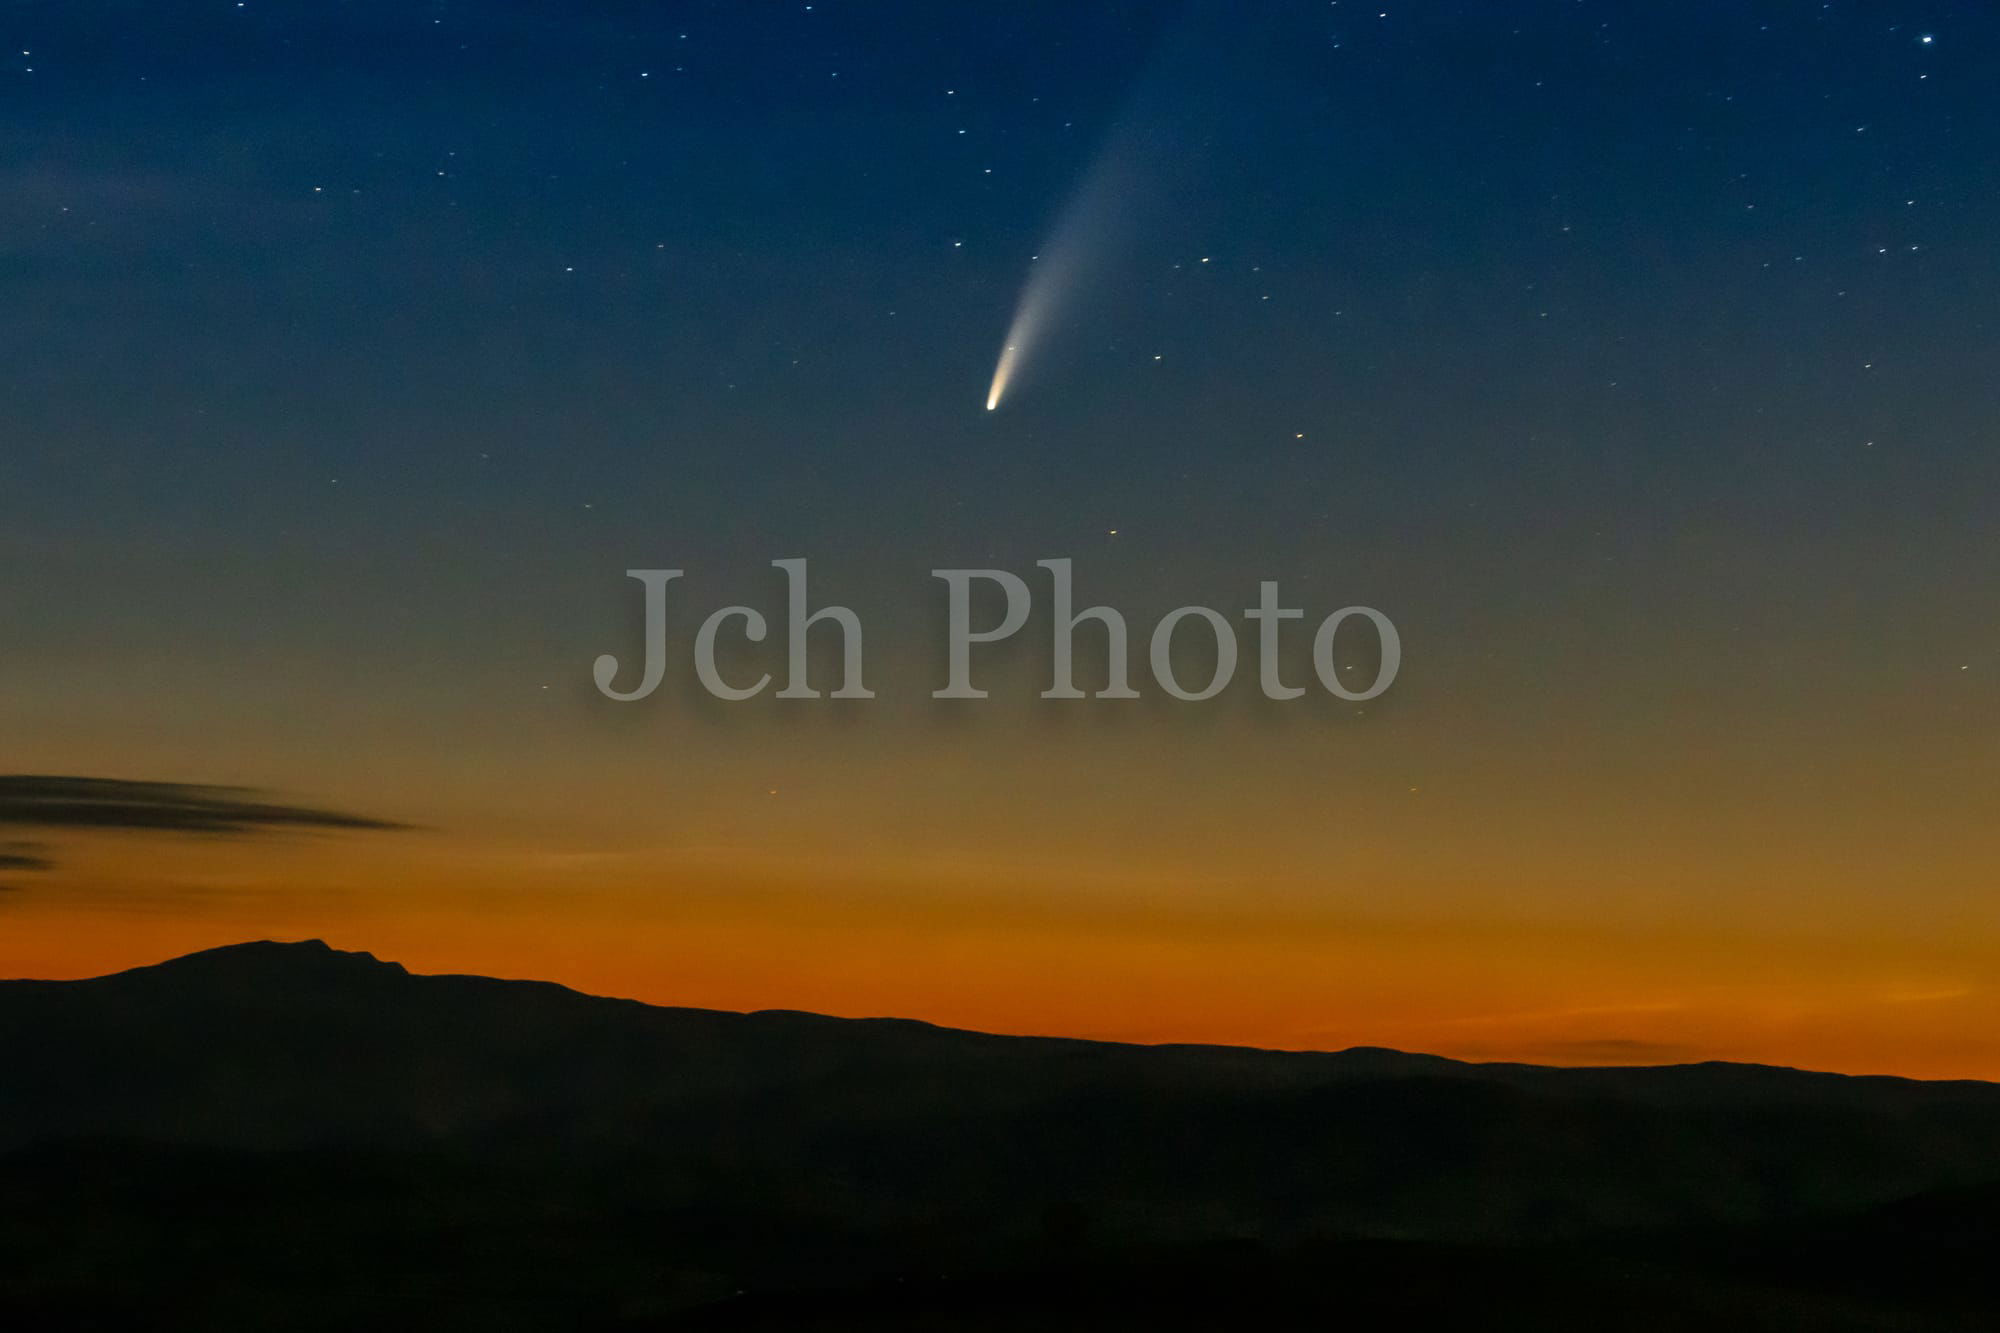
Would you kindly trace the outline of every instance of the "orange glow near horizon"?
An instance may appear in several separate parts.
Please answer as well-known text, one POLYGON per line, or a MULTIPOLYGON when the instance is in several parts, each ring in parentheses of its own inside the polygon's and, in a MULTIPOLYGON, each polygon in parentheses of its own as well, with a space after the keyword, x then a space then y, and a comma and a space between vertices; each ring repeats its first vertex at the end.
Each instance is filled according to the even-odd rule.
POLYGON ((1962 937, 1950 949, 1867 931, 1809 933, 1628 923, 1587 928, 1554 920, 1445 918, 1413 911, 1334 914, 1268 899, 1254 904, 1208 889, 1136 899, 1088 883, 1026 896, 979 877, 926 870, 928 893, 856 867, 814 876, 793 867, 685 860, 676 869, 639 857, 526 858, 462 849, 319 843, 312 849, 208 843, 166 846, 139 838, 73 874, 68 895, 28 894, 9 906, 0 975, 60 979, 97 975, 247 938, 319 938, 428 972, 465 972, 556 981, 587 992, 729 1011, 789 1007, 849 1016, 901 1016, 980 1030, 1142 1042, 1196 1041, 1314 1050, 1376 1044, 1470 1059, 1570 1064, 1645 1064, 1724 1059, 1920 1077, 2000 1077, 2000 1013, 1985 965, 1993 941, 1962 937))
POLYGON ((1525 645, 1537 693, 1480 660, 1438 661, 1450 645, 1431 627, 1391 696, 1360 714, 1225 698, 1210 705, 1053 708, 1034 698, 1039 661, 993 699, 945 714, 882 665, 879 702, 735 708, 607 704, 572 663, 464 685, 464 701, 367 680, 174 678, 155 699, 101 695, 89 678, 70 684, 67 708, 5 715, 18 771, 242 783, 285 799, 408 823, 408 832, 275 833, 240 839, 14 829, 8 836, 45 843, 52 870, 0 875, 0 976, 84 977, 251 938, 317 938, 426 970, 536 978, 661 1004, 898 1016, 1001 1032, 1319 1048, 1379 1044, 1474 1059, 1623 1064, 1724 1058, 1869 1073, 2000 1079, 2000 920, 1991 891, 2000 838, 1988 817, 1994 757, 1974 676, 1868 692, 1836 673, 1746 693, 1726 679, 1690 685, 1676 662, 1593 676, 1586 654, 1525 645), (1843 730, 1824 725, 1849 696, 1870 700, 1843 730), (1473 671, 1477 689, 1439 684, 1473 671))

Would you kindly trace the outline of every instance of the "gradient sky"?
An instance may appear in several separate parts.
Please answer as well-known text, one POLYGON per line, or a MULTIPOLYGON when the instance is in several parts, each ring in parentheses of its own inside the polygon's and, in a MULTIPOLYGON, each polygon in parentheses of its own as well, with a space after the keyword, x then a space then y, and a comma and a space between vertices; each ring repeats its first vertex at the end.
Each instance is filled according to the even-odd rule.
POLYGON ((0 749, 7 771, 234 786, 414 827, 180 832, 0 825, 0 975, 83 976, 241 938, 319 936, 426 969, 536 976, 661 1002, 905 1015, 998 1030, 1309 1046, 1365 1044, 1560 1062, 1741 1058, 1860 1071, 2000 1077, 2000 266, 2000 18, 1984 3, 1289 3, 890 3, 63 3, 0 14, 0 749), (1312 617, 1366 602, 1401 628, 1403 675, 1375 704, 1261 700, 1250 663, 1217 701, 1047 702, 1041 616, 977 703, 942 705, 940 566, 1033 567, 1072 557, 1082 598, 1126 609, 1139 635, 1178 604, 1241 611, 1269 578, 1312 617), (686 664, 644 704, 600 699, 591 661, 638 650, 631 567, 676 567, 677 650, 707 610, 741 599, 780 615, 779 557, 866 622, 873 702, 709 701, 686 664), (1031 259, 1089 182, 1112 180, 1076 291, 997 413, 982 408, 1031 259))

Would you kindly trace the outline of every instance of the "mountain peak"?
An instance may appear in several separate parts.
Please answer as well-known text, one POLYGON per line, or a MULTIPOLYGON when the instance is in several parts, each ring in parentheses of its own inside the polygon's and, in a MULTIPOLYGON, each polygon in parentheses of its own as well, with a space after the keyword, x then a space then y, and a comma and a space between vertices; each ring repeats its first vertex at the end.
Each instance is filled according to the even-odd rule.
POLYGON ((149 966, 135 968, 119 975, 214 975, 266 977, 276 975, 409 975, 402 964, 379 959, 371 953, 334 949, 323 940, 314 938, 298 941, 259 940, 215 947, 149 966))

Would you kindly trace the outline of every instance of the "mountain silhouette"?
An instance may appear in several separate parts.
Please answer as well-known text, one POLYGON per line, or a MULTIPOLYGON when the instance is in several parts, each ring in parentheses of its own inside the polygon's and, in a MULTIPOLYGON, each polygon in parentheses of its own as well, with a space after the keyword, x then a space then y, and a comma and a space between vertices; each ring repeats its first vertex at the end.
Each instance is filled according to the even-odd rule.
POLYGON ((1058 1311, 1096 1328, 1150 1310, 1134 1327, 1230 1327, 1255 1289, 1263 1327, 1309 1317, 1328 1271, 1383 1298, 1380 1316, 1469 1296, 1462 1285, 1416 1295, 1429 1279, 1486 1272, 1492 1299, 1466 1313, 1543 1329, 1632 1300, 1691 1322, 1578 1327, 1764 1326, 1781 1327, 1981 1327, 1992 1296, 1977 1277, 2000 1188, 2000 1085, 1842 1076, 1730 1064, 1590 1069, 1482 1064, 1376 1049, 1320 1053, 995 1036, 906 1021, 668 1008, 586 995, 549 983, 424 974, 313 942, 240 944, 85 982, 0 981, 0 1184, 13 1204, 0 1241, 0 1308, 57 1324, 296 1327, 394 1323, 499 1327, 740 1323, 744 1327, 1048 1327, 1058 1311))

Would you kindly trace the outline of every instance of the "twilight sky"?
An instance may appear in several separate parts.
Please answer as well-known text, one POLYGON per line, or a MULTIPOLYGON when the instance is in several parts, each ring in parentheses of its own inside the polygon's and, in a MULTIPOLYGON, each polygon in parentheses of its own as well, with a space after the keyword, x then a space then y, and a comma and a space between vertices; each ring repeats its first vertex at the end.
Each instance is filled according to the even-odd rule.
MULTIPOLYGON (((905 1015, 1000 1030, 1306 1046, 1385 1044, 1479 1058, 1625 1062, 1720 1057, 1872 1071, 2000 1077, 2000 263, 2000 16, 1983 2, 1405 3, 1099 3, 128 2, 35 0, 0 12, 0 751, 6 772, 180 785, 76 790, 0 782, 0 975, 83 976, 237 938, 318 936, 428 969, 536 976, 661 1002, 905 1015), (1242 612, 1269 578, 1309 619, 1365 602, 1401 628, 1403 674, 1374 704, 1262 700, 1250 658, 1222 698, 1177 704, 1144 680, 1144 636, 1176 605, 1242 612), (782 619, 776 559, 806 556, 815 594, 861 615, 875 700, 718 702, 694 685, 687 644, 709 610, 744 601, 782 619), (1035 560, 1073 558, 1081 597, 1129 614, 1143 700, 1047 702, 1046 581, 1035 560), (941 704, 943 566, 1000 566, 1029 578, 1038 612, 977 703, 941 704), (591 661, 639 651, 634 567, 676 567, 673 673, 643 704, 598 697, 591 661), (995 413, 983 407, 1028 275, 1053 260, 1064 292, 995 413)), ((1308 631, 1291 630, 1287 673, 1309 684, 1308 631)), ((781 670, 771 641, 731 670, 781 670)))

